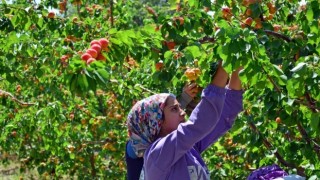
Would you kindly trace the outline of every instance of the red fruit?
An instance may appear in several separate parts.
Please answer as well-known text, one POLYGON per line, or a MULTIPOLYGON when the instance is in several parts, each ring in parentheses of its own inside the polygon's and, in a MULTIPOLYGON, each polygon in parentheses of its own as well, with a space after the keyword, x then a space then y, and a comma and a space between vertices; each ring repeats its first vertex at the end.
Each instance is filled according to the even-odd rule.
POLYGON ((85 52, 89 54, 90 54, 92 58, 96 58, 98 54, 98 52, 94 49, 89 49, 85 52))
POLYGON ((96 60, 97 59, 91 58, 89 58, 86 63, 89 65, 90 64, 96 60))
POLYGON ((276 118, 276 123, 280 124, 281 122, 281 118, 279 117, 276 118))
POLYGON ((98 60, 105 61, 106 61, 106 57, 104 57, 101 53, 99 54, 98 55, 96 59, 98 60))
POLYGON ((165 42, 169 50, 174 49, 175 45, 175 42, 169 41, 167 41, 165 42))
POLYGON ((273 25, 275 33, 276 32, 277 32, 281 30, 281 28, 282 30, 281 25, 280 25, 274 24, 276 25, 273 25))
POLYGON ((81 57, 82 60, 86 61, 90 58, 92 58, 92 56, 88 53, 84 53, 81 57))
POLYGON ((53 12, 49 12, 47 17, 50 18, 54 18, 55 17, 55 13, 53 12))
POLYGON ((104 49, 106 49, 108 47, 109 41, 105 38, 101 38, 99 41, 100 45, 101 43, 101 48, 104 49))
POLYGON ((162 60, 161 60, 155 64, 156 71, 160 71, 163 67, 163 65, 164 65, 162 60))
POLYGON ((224 7, 223 6, 222 11, 225 15, 225 13, 230 13, 231 11, 232 10, 228 7, 224 7))
POLYGON ((65 62, 68 58, 68 56, 67 55, 63 55, 62 57, 61 55, 61 61, 65 62))
POLYGON ((16 131, 12 131, 11 134, 14 138, 15 137, 17 136, 17 132, 16 131))
POLYGON ((246 24, 242 23, 240 24, 242 29, 244 29, 246 26, 246 24))
POLYGON ((101 46, 97 44, 93 44, 91 47, 91 49, 93 49, 97 51, 97 53, 100 53, 101 49, 101 46))
POLYGON ((249 26, 251 26, 251 25, 253 21, 254 20, 250 17, 249 17, 245 20, 245 24, 249 26))
POLYGON ((102 46, 98 40, 92 40, 90 44, 90 46, 93 46, 95 44, 99 44, 97 45, 102 46))

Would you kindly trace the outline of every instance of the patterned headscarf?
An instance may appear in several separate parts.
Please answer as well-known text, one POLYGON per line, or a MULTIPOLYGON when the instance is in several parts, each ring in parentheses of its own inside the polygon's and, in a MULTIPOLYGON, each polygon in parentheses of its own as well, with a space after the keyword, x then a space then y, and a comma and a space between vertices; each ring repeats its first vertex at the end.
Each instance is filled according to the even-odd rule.
POLYGON ((163 119, 163 110, 165 103, 166 99, 170 96, 175 98, 174 94, 162 93, 160 94, 153 95, 142 100, 137 102, 132 108, 128 115, 127 120, 128 131, 129 137, 129 141, 131 141, 132 146, 135 153, 138 157, 143 157, 145 151, 151 143, 155 141, 160 131, 161 126, 163 119))

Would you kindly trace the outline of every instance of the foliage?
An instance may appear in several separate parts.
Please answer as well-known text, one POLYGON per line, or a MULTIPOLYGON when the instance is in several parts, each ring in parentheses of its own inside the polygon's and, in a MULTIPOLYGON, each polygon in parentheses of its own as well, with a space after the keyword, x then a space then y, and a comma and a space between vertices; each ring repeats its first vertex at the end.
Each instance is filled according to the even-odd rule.
POLYGON ((244 103, 244 112, 240 114, 232 130, 203 155, 214 179, 245 179, 253 169, 276 163, 289 172, 296 173, 312 178, 320 177, 320 117, 319 109, 320 90, 319 63, 320 43, 319 20, 320 6, 318 0, 311 0, 304 4, 296 0, 286 1, 233 0, 199 1, 195 0, 154 3, 130 0, 108 1, 86 1, 76 0, 55 2, 46 0, 39 3, 32 1, 15 1, 11 4, 4 2, 0 3, 0 97, 1 101, 0 114, 1 141, 0 152, 3 162, 8 162, 7 154, 17 154, 21 163, 21 171, 35 167, 41 175, 59 177, 66 175, 88 178, 99 177, 114 179, 125 176, 124 149, 127 136, 125 124, 126 115, 135 101, 157 92, 170 92, 179 94, 183 85, 193 78, 203 88, 210 82, 210 63, 222 59, 228 73, 240 66, 245 67, 240 76, 245 86, 244 103), (81 59, 81 55, 90 47, 90 41, 106 37, 109 41, 108 49, 101 53, 107 60, 96 60, 89 63, 81 59))

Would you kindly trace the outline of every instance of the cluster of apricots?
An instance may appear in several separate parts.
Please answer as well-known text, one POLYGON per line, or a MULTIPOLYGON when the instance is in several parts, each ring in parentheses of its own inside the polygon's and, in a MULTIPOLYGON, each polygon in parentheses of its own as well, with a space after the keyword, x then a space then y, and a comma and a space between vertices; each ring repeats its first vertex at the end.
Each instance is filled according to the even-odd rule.
POLYGON ((104 61, 106 61, 106 57, 103 56, 102 51, 104 51, 108 52, 108 48, 109 42, 106 38, 102 38, 98 40, 92 40, 90 43, 90 48, 86 50, 86 52, 81 55, 81 59, 87 63, 85 64, 89 64, 88 65, 93 62, 97 60, 104 61))
MULTIPOLYGON (((255 18, 253 20, 252 15, 253 13, 251 8, 250 7, 251 4, 259 3, 263 2, 259 0, 244 0, 243 3, 244 6, 247 7, 243 15, 241 16, 244 20, 244 22, 241 22, 241 27, 244 28, 247 26, 251 26, 253 23, 254 21, 254 28, 256 29, 260 29, 264 26, 262 26, 262 21, 265 21, 272 20, 275 13, 276 13, 276 9, 275 5, 270 2, 266 3, 266 4, 268 8, 268 12, 267 16, 263 16, 263 19, 259 18, 261 17, 255 18)), ((276 32, 280 30, 282 26, 276 25, 275 24, 274 29, 276 32)))
MULTIPOLYGON (((263 27, 262 22, 265 21, 272 20, 274 15, 275 14, 277 9, 276 8, 274 4, 270 2, 266 3, 266 5, 268 8, 268 12, 267 16, 262 17, 264 18, 258 17, 254 18, 253 15, 253 13, 250 5, 258 3, 260 4, 263 2, 260 0, 243 0, 242 3, 242 5, 246 7, 246 10, 245 11, 240 17, 242 21, 240 24, 242 28, 248 27, 254 25, 255 30, 256 29, 260 29, 263 27)), ((223 7, 222 8, 222 17, 227 20, 230 21, 233 15, 232 13, 232 9, 229 7, 225 6, 223 7)), ((281 26, 279 25, 274 25, 274 31, 279 32, 277 31, 281 30, 281 26)))
POLYGON ((187 68, 187 69, 184 74, 190 81, 194 81, 194 80, 198 79, 199 75, 200 77, 201 71, 199 68, 187 68))

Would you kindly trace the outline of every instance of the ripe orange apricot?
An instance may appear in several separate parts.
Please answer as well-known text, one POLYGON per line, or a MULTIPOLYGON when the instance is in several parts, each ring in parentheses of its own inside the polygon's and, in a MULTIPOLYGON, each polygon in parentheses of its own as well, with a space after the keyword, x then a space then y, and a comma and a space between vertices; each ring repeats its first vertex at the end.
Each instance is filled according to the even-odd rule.
POLYGON ((96 59, 98 60, 105 61, 106 61, 106 57, 105 57, 100 53, 99 53, 96 59))
POLYGON ((98 56, 98 52, 94 49, 89 49, 85 52, 91 55, 93 57, 91 58, 96 58, 98 56))
POLYGON ((254 20, 250 17, 249 17, 245 20, 245 24, 249 26, 251 26, 251 25, 253 21, 254 20))
POLYGON ((55 13, 53 12, 49 12, 47 17, 50 18, 54 18, 55 17, 55 13))
POLYGON ((101 46, 97 44, 93 44, 91 47, 91 49, 93 49, 97 51, 97 53, 100 53, 101 51, 101 46))
POLYGON ((88 53, 84 53, 83 55, 82 53, 81 59, 85 61, 86 61, 90 58, 92 58, 92 56, 88 53))
POLYGON ((163 67, 164 65, 162 60, 161 60, 155 64, 156 71, 160 71, 163 67))
POLYGON ((101 41, 96 40, 92 40, 90 43, 90 47, 91 46, 95 44, 99 44, 97 45, 102 46, 100 42, 101 41))
POLYGON ((175 42, 171 41, 166 41, 165 43, 169 50, 170 50, 174 49, 175 45, 175 42))
POLYGON ((276 118, 276 123, 280 124, 281 122, 281 118, 279 117, 276 118))
POLYGON ((89 58, 86 63, 89 65, 90 64, 96 60, 95 58, 89 58))
POLYGON ((108 39, 104 38, 100 38, 102 39, 99 39, 99 43, 101 44, 101 48, 105 50, 108 48, 109 43, 108 39))
POLYGON ((251 16, 252 14, 252 10, 249 8, 248 8, 245 13, 247 16, 251 16))
POLYGON ((279 25, 275 24, 274 26, 273 24, 274 31, 277 32, 281 30, 282 29, 281 25, 279 25))

